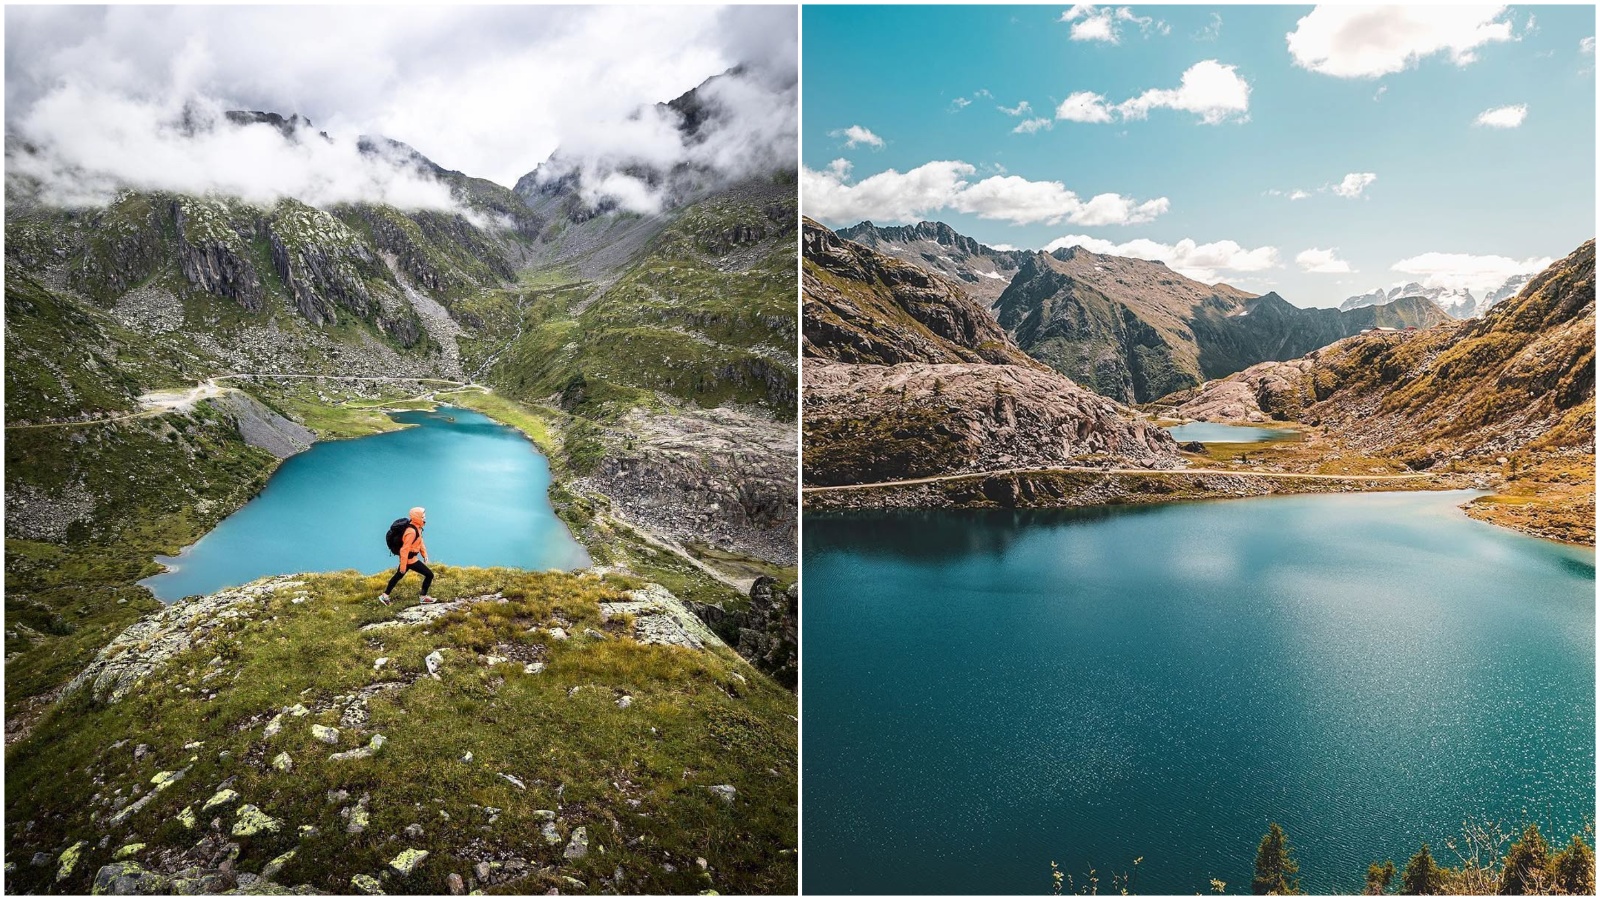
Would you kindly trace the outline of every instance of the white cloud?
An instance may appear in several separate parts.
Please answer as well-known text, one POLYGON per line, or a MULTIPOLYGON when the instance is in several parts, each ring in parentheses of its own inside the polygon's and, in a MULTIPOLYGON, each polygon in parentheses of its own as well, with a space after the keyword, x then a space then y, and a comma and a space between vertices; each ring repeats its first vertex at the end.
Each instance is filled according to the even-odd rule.
POLYGON ((1278 267, 1278 249, 1268 246, 1248 250, 1230 239, 1200 245, 1188 237, 1170 245, 1146 239, 1118 243, 1085 235, 1067 235, 1045 245, 1046 252, 1070 246, 1080 246, 1094 253, 1114 255, 1161 261, 1184 276, 1210 284, 1217 281, 1223 272, 1256 272, 1278 267))
POLYGON ((987 245, 992 249, 1004 252, 1013 252, 1018 249, 1015 245, 1001 243, 987 245))
POLYGON ((1462 67, 1475 61, 1477 49, 1489 43, 1512 40, 1512 25, 1503 6, 1362 6, 1320 5, 1298 21, 1296 29, 1285 37, 1294 63, 1309 70, 1341 78, 1369 78, 1399 72, 1436 53, 1447 53, 1455 64, 1462 67))
POLYGON ((1022 116, 1031 113, 1031 107, 1029 101, 1023 100, 1015 108, 1009 108, 1002 106, 997 108, 1008 116, 1022 116))
POLYGON ((1580 40, 1580 52, 1584 54, 1591 55, 1595 55, 1596 41, 1595 36, 1588 36, 1580 40))
POLYGON ((1152 108, 1167 108, 1194 113, 1206 124, 1218 124, 1230 120, 1245 121, 1248 117, 1250 86, 1237 72, 1236 66, 1220 64, 1217 60, 1204 60, 1190 67, 1182 76, 1179 88, 1168 90, 1152 89, 1119 105, 1117 110, 1126 118, 1144 119, 1152 108))
POLYGON ((1337 248, 1325 250, 1313 248, 1303 251, 1296 255, 1295 261, 1305 272, 1326 274, 1349 273, 1353 271, 1346 260, 1337 259, 1337 248))
POLYGON ((1237 66, 1222 64, 1215 60, 1206 60, 1195 64, 1182 74, 1179 88, 1172 89, 1150 89, 1119 104, 1107 104, 1105 96, 1088 91, 1078 91, 1068 96, 1056 109, 1056 119, 1078 122, 1105 123, 1112 121, 1114 113, 1125 119, 1146 119, 1151 109, 1166 108, 1193 113, 1199 117, 1202 124, 1219 124, 1229 121, 1248 122, 1250 84, 1237 73, 1237 66))
MULTIPOLYGON (((84 109, 125 106, 164 112, 192 101, 207 108, 268 110, 305 116, 335 137, 374 134, 402 140, 445 167, 510 185, 561 147, 600 146, 609 130, 636 137, 621 126, 642 107, 670 99, 742 61, 760 71, 751 80, 767 85, 786 67, 792 84, 797 60, 795 15, 778 7, 408 7, 403 12, 363 6, 184 6, 14 7, 7 8, 6 115, 12 129, 29 120, 38 104, 62 90, 77 89, 84 109)), ((793 86, 779 83, 753 110, 764 124, 772 110, 789 104, 787 131, 793 133, 793 86)), ((69 131, 73 141, 110 123, 83 120, 69 131)), ((86 162, 116 174, 123 159, 117 153, 86 162)), ((279 160, 261 173, 264 180, 292 168, 292 160, 279 160)), ((198 171, 215 176, 228 162, 206 159, 198 171)), ((105 135, 88 141, 108 146, 105 135)))
POLYGON ((1368 186, 1377 180, 1377 174, 1368 172, 1368 173, 1347 173, 1339 184, 1330 186, 1326 189, 1339 196, 1349 199, 1359 198, 1368 186))
POLYGON ((964 97, 957 97, 952 102, 952 111, 958 111, 971 104, 972 101, 964 97))
POLYGON ((997 175, 972 182, 976 167, 961 161, 933 161, 903 173, 890 169, 851 184, 833 171, 801 170, 802 204, 807 214, 827 222, 854 222, 868 219, 883 222, 915 222, 938 210, 947 209, 1020 225, 1036 223, 1058 224, 1063 221, 1086 226, 1147 223, 1168 210, 1170 204, 1166 197, 1141 202, 1107 192, 1085 200, 1058 181, 1030 181, 1019 176, 997 175))
POLYGON ((1376 102, 1381 100, 1382 96, 1388 91, 1388 85, 1380 85, 1375 92, 1372 99, 1376 102))
POLYGON ((849 160, 842 158, 837 158, 830 162, 826 170, 836 178, 842 180, 848 178, 853 166, 849 160))
POLYGON ((859 125, 852 125, 843 129, 839 129, 829 132, 829 136, 837 138, 841 137, 846 138, 846 148, 853 148, 864 144, 876 148, 881 148, 886 144, 881 138, 868 129, 859 125))
POLYGON ((1070 95, 1056 109, 1056 119, 1089 123, 1103 123, 1112 121, 1112 110, 1105 102, 1103 95, 1081 90, 1070 95))
POLYGON ((1032 134, 1042 129, 1047 130, 1051 129, 1053 124, 1050 119, 1041 117, 1024 120, 1012 129, 1013 133, 1032 134))
POLYGON ((1308 192, 1300 189, 1296 189, 1291 191, 1288 196, 1291 201, 1295 201, 1307 198, 1311 196, 1308 192))
POLYGON ((1506 129, 1518 128, 1524 121, 1527 114, 1527 104, 1518 104, 1494 108, 1485 111, 1475 118, 1474 124, 1478 126, 1506 129))
POLYGON ((1220 38, 1223 20, 1219 13, 1214 12, 1210 14, 1210 22, 1191 37, 1198 41, 1214 41, 1220 38))
POLYGON ((1170 26, 1151 17, 1136 16, 1129 7, 1103 7, 1078 3, 1062 14, 1058 21, 1072 23, 1070 37, 1073 41, 1097 41, 1115 44, 1119 43, 1122 23, 1130 23, 1147 35, 1153 32, 1162 35, 1170 34, 1170 26))
POLYGON ((1501 286, 1506 280, 1515 275, 1538 273, 1555 261, 1551 257, 1529 258, 1519 261, 1505 256, 1430 252, 1398 261, 1391 267, 1393 271, 1423 277, 1422 284, 1426 287, 1438 287, 1469 290, 1480 296, 1501 286))

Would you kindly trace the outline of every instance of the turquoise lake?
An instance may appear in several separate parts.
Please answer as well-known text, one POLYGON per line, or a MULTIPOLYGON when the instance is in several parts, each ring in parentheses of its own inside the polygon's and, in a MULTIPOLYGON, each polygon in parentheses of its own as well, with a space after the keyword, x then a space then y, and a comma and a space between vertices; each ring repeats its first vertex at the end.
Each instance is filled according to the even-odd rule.
POLYGON ((1179 442, 1198 441, 1205 443, 1248 443, 1273 440, 1284 440, 1296 437, 1298 433, 1290 429, 1276 429, 1203 422, 1193 422, 1165 428, 1179 442))
MULTIPOLYGON (((388 525, 416 505, 429 510, 425 537, 432 562, 445 565, 575 569, 590 565, 587 553, 555 515, 546 494, 551 479, 547 461, 523 435, 474 411, 442 406, 433 412, 396 412, 391 418, 416 427, 357 439, 321 442, 283 462, 261 494, 177 557, 157 558, 173 569, 141 582, 166 602, 239 584, 267 575, 354 569, 368 573, 392 569, 397 561, 383 543, 388 525)), ((421 579, 410 574, 397 590, 402 598, 414 599, 421 579)))
POLYGON ((1135 872, 1133 893, 1208 894, 1212 877, 1247 895, 1258 842, 1272 820, 1284 825, 1310 893, 1360 893, 1369 861, 1404 861, 1426 840, 1442 864, 1455 861, 1443 844, 1469 819, 1492 819, 1518 831, 1532 820, 1560 847, 1595 814, 1595 552, 1535 539, 1469 519, 1457 507, 1471 492, 1309 496, 1081 510, 807 513, 804 522, 804 888, 807 893, 1050 893, 1052 860, 1079 882, 1093 865, 1107 894, 1112 873, 1135 872))

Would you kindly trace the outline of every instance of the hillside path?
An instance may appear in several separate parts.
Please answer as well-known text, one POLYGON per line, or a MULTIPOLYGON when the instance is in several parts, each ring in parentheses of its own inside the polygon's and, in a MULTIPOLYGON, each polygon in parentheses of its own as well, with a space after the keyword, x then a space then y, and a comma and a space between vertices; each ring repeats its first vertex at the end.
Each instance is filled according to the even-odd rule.
MULTIPOLYGON (((4 425, 6 430, 57 428, 93 425, 156 416, 177 411, 189 411, 198 401, 220 396, 232 389, 219 385, 219 381, 249 377, 295 379, 319 379, 343 381, 406 382, 432 382, 457 386, 461 389, 477 389, 492 393, 492 389, 474 382, 423 376, 349 376, 303 373, 236 372, 214 376, 187 390, 159 391, 147 393, 137 398, 144 408, 137 412, 85 419, 38 423, 4 425)), ((430 392, 409 399, 416 400, 430 396, 430 392)))

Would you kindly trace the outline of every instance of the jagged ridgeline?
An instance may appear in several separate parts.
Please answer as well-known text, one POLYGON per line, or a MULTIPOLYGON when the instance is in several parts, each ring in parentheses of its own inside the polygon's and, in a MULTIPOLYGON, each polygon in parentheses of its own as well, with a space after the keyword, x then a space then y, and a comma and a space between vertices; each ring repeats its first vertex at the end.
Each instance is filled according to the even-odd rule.
POLYGON ((914 226, 880 227, 865 223, 840 231, 840 235, 937 275, 959 281, 966 292, 988 304, 997 322, 1020 349, 1084 386, 1123 403, 1143 403, 1266 360, 1290 359, 1371 327, 1424 328, 1451 318, 1427 297, 1408 296, 1386 303, 1347 310, 1298 308, 1274 293, 1258 296, 1225 284, 1207 285, 1174 272, 1161 262, 1094 253, 1077 246, 1049 252, 997 251, 957 232, 942 223, 924 222, 914 226))

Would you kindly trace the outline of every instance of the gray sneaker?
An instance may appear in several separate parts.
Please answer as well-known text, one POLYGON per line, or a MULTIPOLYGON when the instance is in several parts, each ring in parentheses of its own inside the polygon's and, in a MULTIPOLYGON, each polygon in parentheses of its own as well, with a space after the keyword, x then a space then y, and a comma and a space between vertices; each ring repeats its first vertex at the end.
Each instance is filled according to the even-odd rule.
POLYGON ((383 605, 387 606, 392 605, 388 593, 383 593, 378 597, 378 601, 383 605))

